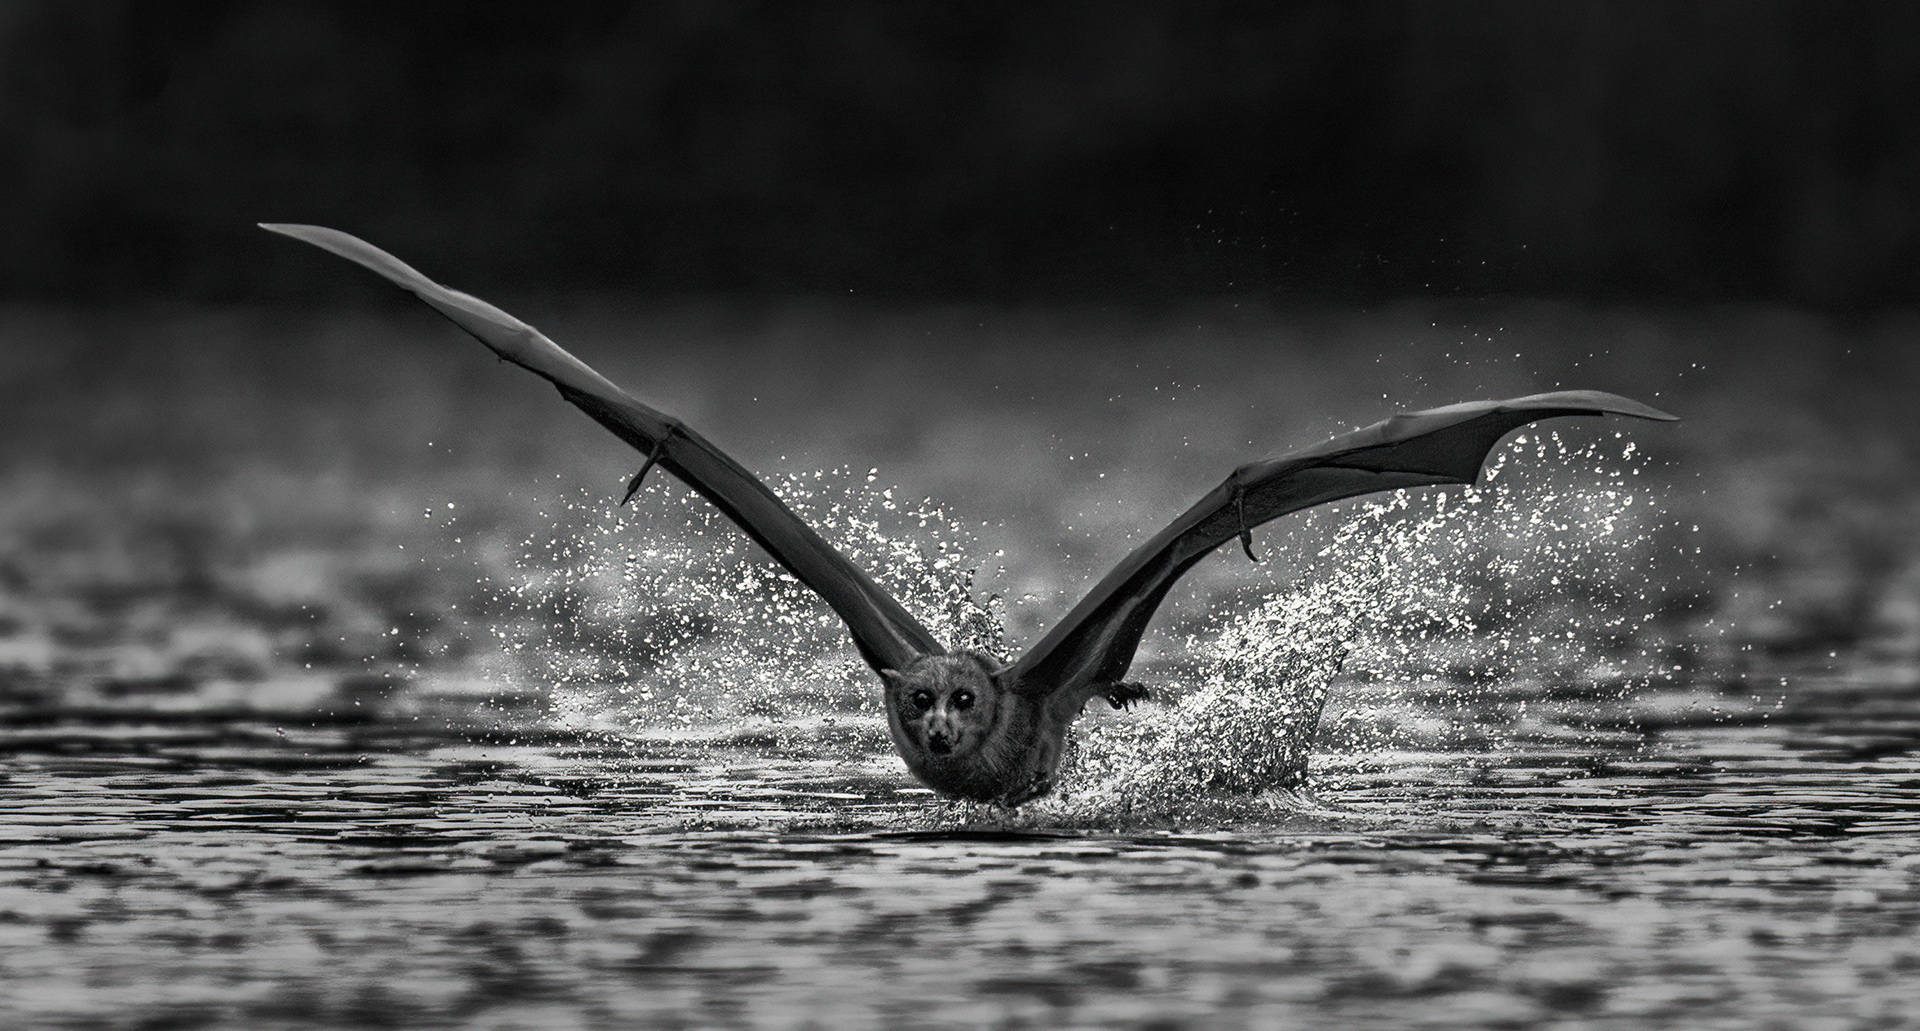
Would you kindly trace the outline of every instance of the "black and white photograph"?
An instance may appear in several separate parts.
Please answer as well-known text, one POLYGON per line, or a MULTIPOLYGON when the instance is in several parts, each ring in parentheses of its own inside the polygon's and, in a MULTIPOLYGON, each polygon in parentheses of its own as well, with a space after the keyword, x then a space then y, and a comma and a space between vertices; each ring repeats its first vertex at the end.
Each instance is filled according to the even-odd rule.
POLYGON ((883 0, 369 4, 319 0, 10 0, 0 7, 0 1026, 23 1031, 1377 1029, 1876 1031, 1920 1027, 1920 4, 1763 0, 888 3, 883 0))

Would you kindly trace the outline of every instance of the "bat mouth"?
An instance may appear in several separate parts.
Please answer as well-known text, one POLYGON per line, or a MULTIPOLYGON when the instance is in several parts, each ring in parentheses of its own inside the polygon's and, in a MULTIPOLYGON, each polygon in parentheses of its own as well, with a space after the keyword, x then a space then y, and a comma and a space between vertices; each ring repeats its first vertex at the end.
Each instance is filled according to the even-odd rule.
POLYGON ((952 752, 956 744, 954 740, 944 735, 930 734, 926 740, 928 750, 936 755, 946 755, 952 752))

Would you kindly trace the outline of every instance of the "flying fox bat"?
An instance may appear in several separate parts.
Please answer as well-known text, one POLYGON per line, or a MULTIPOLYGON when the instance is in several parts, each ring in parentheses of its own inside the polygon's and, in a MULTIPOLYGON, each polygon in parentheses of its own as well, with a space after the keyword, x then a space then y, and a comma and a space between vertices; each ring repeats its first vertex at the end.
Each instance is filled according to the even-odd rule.
POLYGON ((1506 400, 1470 402, 1408 413, 1276 458, 1244 465, 1110 571, 1041 641, 1012 663, 972 650, 948 650, 889 594, 797 516, 759 479, 683 422, 643 404, 527 324, 482 300, 442 286, 387 253, 349 234, 311 225, 263 224, 263 228, 308 242, 370 269, 411 292, 503 358, 553 382, 562 396, 647 457, 626 491, 629 500, 655 465, 671 473, 718 508, 844 620, 859 654, 882 679, 889 734, 913 775, 942 794, 1013 807, 1051 791, 1068 728, 1089 701, 1102 696, 1118 709, 1149 694, 1124 679, 1150 617, 1178 578, 1214 549, 1237 538, 1253 559, 1250 529, 1285 514, 1339 499, 1400 488, 1475 482, 1488 452, 1506 433, 1535 420, 1562 416, 1615 414, 1668 422, 1676 417, 1624 397, 1596 391, 1559 391, 1506 400))

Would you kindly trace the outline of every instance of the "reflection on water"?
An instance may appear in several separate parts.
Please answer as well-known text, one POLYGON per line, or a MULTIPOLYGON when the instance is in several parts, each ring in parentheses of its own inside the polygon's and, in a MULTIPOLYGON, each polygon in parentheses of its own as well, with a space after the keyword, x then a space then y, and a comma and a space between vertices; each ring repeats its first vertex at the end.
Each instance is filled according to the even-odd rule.
POLYGON ((1278 1026, 1332 1020, 1348 1026, 1534 1026, 1558 1018, 1587 1026, 1897 1026, 1910 1019, 1920 937, 1920 693, 1907 670, 1840 681, 1795 679, 1791 705, 1675 684, 1635 702, 1535 694, 1484 707, 1523 707, 1496 748, 1437 729, 1458 715, 1410 688, 1342 682, 1335 704, 1349 711, 1401 707, 1405 728, 1392 746, 1320 753, 1310 795, 1223 806, 1230 816, 1150 818, 1068 830, 1031 816, 940 804, 907 780, 879 738, 847 733, 742 745, 721 737, 616 741, 553 729, 516 739, 421 718, 275 723, 204 715, 20 714, 0 741, 8 753, 0 812, 0 1008, 15 1026, 550 1027, 1278 1026))

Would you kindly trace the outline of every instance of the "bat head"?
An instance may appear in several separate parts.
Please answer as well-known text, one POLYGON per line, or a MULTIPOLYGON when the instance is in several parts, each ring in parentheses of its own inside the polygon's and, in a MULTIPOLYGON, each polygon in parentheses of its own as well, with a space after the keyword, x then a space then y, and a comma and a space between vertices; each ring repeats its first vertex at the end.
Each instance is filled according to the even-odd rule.
POLYGON ((882 670, 889 731, 897 749, 916 778, 945 795, 1015 807, 1052 789, 1055 769, 1063 752, 1066 730, 1079 706, 1058 704, 1069 695, 1038 693, 1019 689, 991 657, 971 650, 922 658, 903 670, 882 670))
POLYGON ((904 670, 883 670, 889 725, 897 744, 909 761, 922 756, 934 762, 963 760, 988 743, 998 722, 1001 693, 988 660, 977 652, 927 656, 904 670))

